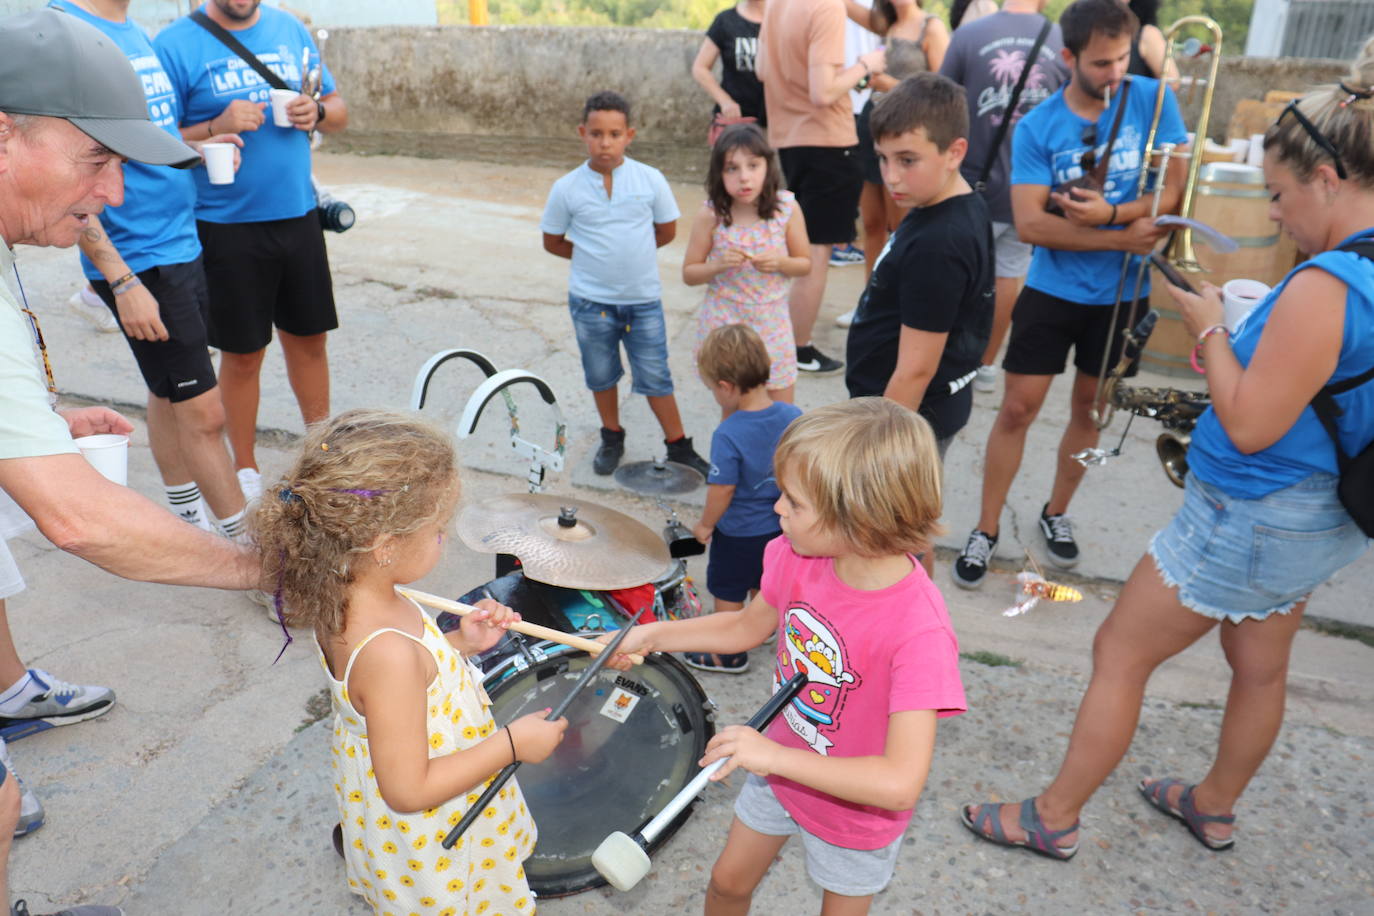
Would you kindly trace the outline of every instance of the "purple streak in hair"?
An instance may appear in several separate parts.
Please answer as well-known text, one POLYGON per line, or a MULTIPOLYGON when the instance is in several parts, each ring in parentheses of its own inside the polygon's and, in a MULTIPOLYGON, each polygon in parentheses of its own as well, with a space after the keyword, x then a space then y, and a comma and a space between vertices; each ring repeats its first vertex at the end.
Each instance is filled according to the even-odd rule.
POLYGON ((284 603, 283 599, 286 551, 282 550, 279 557, 280 563, 276 586, 273 596, 273 605, 285 640, 282 647, 274 661, 274 665, 279 661, 288 647, 293 642, 293 638, 284 622, 284 603))
POLYGON ((382 490, 347 488, 330 488, 330 492, 344 493, 358 496, 364 499, 372 499, 394 491, 391 490, 382 490))

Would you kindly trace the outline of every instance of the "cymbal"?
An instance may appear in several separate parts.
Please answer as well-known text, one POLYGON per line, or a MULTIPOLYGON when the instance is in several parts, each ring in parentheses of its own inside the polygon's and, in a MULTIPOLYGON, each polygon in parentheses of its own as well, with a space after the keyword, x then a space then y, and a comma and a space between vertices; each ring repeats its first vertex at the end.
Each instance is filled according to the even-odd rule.
POLYGON ((623 464, 618 467, 614 474, 616 481, 627 489, 647 495, 674 495, 688 493, 700 488, 704 482, 703 476, 693 468, 677 463, 655 459, 623 464))
POLYGON ((672 560, 667 545, 659 534, 633 518, 606 507, 570 497, 528 493, 499 496, 466 505, 460 510, 455 527, 465 544, 479 552, 512 554, 521 560, 526 578, 571 589, 610 590, 634 587, 653 581, 672 560))

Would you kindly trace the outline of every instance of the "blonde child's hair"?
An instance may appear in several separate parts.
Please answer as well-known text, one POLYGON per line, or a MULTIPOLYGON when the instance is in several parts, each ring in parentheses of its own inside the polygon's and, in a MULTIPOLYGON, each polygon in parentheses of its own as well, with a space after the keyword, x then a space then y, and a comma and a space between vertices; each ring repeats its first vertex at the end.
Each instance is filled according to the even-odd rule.
MULTIPOLYGON (((1337 83, 1318 87, 1304 94, 1296 106, 1339 155, 1350 181, 1367 189, 1374 189, 1374 36, 1365 42, 1346 77, 1337 83)), ((1286 164, 1301 182, 1309 182, 1319 164, 1334 164, 1331 156, 1297 119, 1286 111, 1265 133, 1262 148, 1275 150, 1278 160, 1286 164)))
POLYGON ((763 340, 753 328, 743 324, 732 324, 715 328, 704 339, 698 352, 697 362, 700 375, 710 386, 722 380, 731 383, 742 393, 765 385, 770 375, 770 358, 763 340))
POLYGON ((846 541, 860 556, 875 557, 924 552, 944 529, 937 523, 942 512, 941 464, 934 434, 927 421, 910 409, 883 397, 863 397, 808 411, 791 423, 775 450, 774 467, 780 488, 796 488, 811 502, 824 529, 846 541))
POLYGON ((412 415, 378 408, 347 411, 310 428, 303 442, 301 454, 283 480, 265 491, 251 519, 252 539, 261 551, 264 586, 281 598, 286 625, 313 627, 331 636, 343 631, 348 609, 348 593, 360 563, 372 562, 367 555, 385 535, 401 539, 453 511, 459 489, 455 450, 447 434, 412 415))

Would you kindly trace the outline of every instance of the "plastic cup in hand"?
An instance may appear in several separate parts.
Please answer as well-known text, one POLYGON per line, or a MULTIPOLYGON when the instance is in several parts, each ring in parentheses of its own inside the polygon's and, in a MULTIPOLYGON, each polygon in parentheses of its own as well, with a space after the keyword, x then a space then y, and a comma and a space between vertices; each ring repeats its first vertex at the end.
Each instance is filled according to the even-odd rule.
POLYGON ((287 89, 273 89, 270 93, 271 106, 274 124, 279 127, 291 128, 293 125, 286 108, 300 93, 287 89))
POLYGON ((224 142, 202 143, 202 151, 210 183, 216 185, 225 185, 234 183, 234 144, 224 142))
POLYGON ((1222 297, 1224 309, 1224 321, 1228 329, 1234 332, 1244 317, 1270 293, 1271 288, 1262 282, 1244 278, 1227 281, 1222 288, 1222 297))
POLYGON ((88 462, 106 478, 119 485, 127 485, 128 436, 117 434, 99 434, 77 438, 74 442, 88 462))

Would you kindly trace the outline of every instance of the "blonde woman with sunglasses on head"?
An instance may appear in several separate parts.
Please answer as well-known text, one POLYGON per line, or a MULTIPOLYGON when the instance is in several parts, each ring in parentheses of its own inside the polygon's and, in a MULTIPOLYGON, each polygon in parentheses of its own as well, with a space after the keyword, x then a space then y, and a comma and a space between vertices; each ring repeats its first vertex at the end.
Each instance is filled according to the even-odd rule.
MULTIPOLYGON (((963 823, 983 838, 1062 860, 1074 856, 1079 844, 1078 813, 1123 757, 1133 736, 1147 680, 1155 668, 1217 627, 1232 677, 1216 756, 1208 773, 1196 784, 1173 778, 1142 780, 1139 791, 1154 808, 1183 822, 1198 841, 1213 851, 1234 846, 1234 806, 1267 755, 1283 719, 1290 648, 1312 590, 1364 553, 1369 541, 1338 498, 1338 459, 1332 440, 1309 404, 1324 387, 1360 378, 1374 369, 1374 45, 1372 38, 1343 82, 1313 90, 1291 105, 1265 135, 1264 177, 1272 197, 1271 214, 1310 257, 1228 334, 1218 288, 1204 283, 1198 295, 1170 288, 1190 332, 1198 338, 1195 358, 1212 398, 1192 437, 1184 504, 1171 523, 1154 537, 1094 641, 1094 671, 1058 775, 1039 796, 1016 805, 983 804, 963 808, 963 823)), ((1342 415, 1335 421, 1344 454, 1359 455, 1374 439, 1374 380, 1334 397, 1342 415)))

